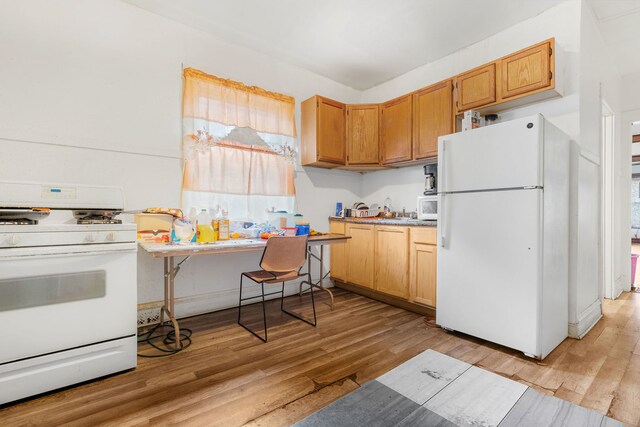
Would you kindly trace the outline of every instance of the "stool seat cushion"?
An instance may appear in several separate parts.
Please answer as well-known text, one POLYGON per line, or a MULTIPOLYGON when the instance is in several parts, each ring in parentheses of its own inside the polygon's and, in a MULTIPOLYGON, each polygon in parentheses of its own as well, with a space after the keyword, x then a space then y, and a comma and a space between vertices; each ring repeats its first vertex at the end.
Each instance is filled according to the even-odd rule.
POLYGON ((300 276, 297 271, 285 272, 270 272, 263 270, 247 272, 243 273, 248 277, 256 282, 261 283, 281 283, 281 282, 295 279, 300 276))

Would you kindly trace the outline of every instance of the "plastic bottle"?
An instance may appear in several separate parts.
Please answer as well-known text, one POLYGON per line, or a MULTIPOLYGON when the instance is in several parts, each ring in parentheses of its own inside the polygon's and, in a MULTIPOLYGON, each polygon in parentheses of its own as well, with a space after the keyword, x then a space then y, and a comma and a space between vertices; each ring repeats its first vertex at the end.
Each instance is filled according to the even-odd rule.
POLYGON ((214 241, 213 236, 214 233, 211 224, 211 219, 206 209, 202 209, 200 213, 198 214, 196 219, 197 223, 197 234, 196 241, 200 243, 209 243, 214 241))
POLYGON ((227 211, 223 210, 221 212, 221 216, 218 221, 219 221, 219 229, 218 240, 230 240, 230 222, 227 216, 228 215, 227 211))
POLYGON ((390 216, 391 214, 392 207, 391 204, 391 200, 388 196, 384 201, 384 212, 385 216, 390 216))

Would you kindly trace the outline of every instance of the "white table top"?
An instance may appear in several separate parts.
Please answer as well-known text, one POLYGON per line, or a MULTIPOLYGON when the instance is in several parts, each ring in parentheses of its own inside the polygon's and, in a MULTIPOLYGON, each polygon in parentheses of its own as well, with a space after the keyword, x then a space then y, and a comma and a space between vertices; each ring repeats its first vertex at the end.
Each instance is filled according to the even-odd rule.
MULTIPOLYGON (((140 247, 150 254, 155 257, 185 256, 224 253, 241 252, 258 251, 263 250, 266 245, 267 240, 261 239, 232 239, 234 240, 220 241, 209 243, 196 243, 178 244, 143 242, 138 242, 140 247)), ((325 235, 310 236, 308 245, 312 246, 336 243, 342 243, 351 237, 334 234, 323 234, 325 235)))

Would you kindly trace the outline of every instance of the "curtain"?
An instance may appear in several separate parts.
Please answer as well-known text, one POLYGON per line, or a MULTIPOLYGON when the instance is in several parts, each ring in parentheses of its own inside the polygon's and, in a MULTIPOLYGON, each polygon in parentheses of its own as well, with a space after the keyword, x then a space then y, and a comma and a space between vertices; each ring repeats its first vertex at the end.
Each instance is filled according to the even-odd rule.
POLYGON ((223 79, 189 68, 184 71, 183 120, 183 155, 184 159, 182 208, 187 213, 193 209, 226 209, 232 219, 262 221, 267 219, 266 211, 272 209, 293 212, 295 205, 294 168, 296 132, 294 116, 295 98, 223 79))

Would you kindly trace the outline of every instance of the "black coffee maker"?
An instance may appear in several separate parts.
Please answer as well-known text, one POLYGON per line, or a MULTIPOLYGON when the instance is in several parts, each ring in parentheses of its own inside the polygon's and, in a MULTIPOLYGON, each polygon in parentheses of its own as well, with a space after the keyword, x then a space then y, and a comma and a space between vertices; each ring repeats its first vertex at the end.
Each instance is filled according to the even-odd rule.
POLYGON ((425 186, 424 195, 432 195, 437 193, 437 164, 431 164, 427 165, 424 165, 425 182, 425 186))

